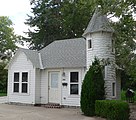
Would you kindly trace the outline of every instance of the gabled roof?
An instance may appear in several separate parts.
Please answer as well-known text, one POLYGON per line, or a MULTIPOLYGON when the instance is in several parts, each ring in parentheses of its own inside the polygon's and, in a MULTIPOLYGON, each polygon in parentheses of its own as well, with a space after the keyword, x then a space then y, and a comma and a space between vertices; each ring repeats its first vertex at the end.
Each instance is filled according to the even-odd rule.
POLYGON ((96 32, 102 31, 109 32, 114 32, 114 30, 110 25, 110 24, 106 15, 102 15, 102 14, 97 8, 93 15, 85 31, 82 36, 86 37, 85 36, 86 34, 96 32))
POLYGON ((36 68, 41 68, 40 63, 38 52, 33 50, 26 49, 20 48, 19 50, 25 53, 27 57, 32 63, 36 68))
POLYGON ((85 42, 84 38, 77 38, 75 39, 71 39, 61 40, 55 41, 50 44, 41 50, 40 51, 36 51, 20 48, 18 51, 18 52, 21 51, 23 52, 36 68, 44 69, 49 68, 64 68, 62 67, 68 68, 73 67, 71 68, 78 67, 85 67, 86 65, 86 51, 85 42))
POLYGON ((41 54, 41 58, 43 66, 43 68, 57 68, 68 67, 66 68, 73 67, 85 67, 86 65, 86 55, 85 51, 86 53, 85 40, 82 38, 78 38, 74 39, 70 39, 55 41, 46 47, 44 48, 40 51, 39 51, 41 54))

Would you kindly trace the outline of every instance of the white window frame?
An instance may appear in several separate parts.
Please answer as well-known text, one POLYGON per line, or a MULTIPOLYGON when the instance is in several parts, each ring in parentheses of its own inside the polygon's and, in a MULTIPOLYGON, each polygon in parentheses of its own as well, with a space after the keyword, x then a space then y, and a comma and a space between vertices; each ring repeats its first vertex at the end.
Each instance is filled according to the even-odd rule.
POLYGON ((28 95, 29 93, 29 74, 31 74, 27 71, 14 71, 13 74, 13 80, 12 84, 13 82, 12 87, 12 93, 15 94, 28 95), (22 82, 22 73, 28 73, 28 79, 27 77, 28 81, 26 82, 22 82), (27 83, 27 93, 23 93, 22 90, 22 85, 23 83, 27 83), (14 82, 14 73, 19 73, 19 82, 14 82), (14 92, 14 83, 19 83, 19 92, 14 92))
POLYGON ((79 76, 80 72, 78 71, 70 71, 69 76, 69 95, 72 96, 79 96, 80 92, 79 94, 80 90, 80 89, 79 86, 80 88, 79 84, 80 78, 80 74, 79 76), (71 73, 73 72, 77 72, 78 74, 78 82, 71 82, 71 73), (77 84, 78 86, 78 94, 71 94, 71 85, 73 84, 77 84))

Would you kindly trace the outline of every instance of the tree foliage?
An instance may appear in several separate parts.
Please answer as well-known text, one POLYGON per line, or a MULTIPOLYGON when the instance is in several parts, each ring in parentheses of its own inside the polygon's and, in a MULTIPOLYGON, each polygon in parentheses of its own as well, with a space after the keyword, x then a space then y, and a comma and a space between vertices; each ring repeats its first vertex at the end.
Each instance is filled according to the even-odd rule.
POLYGON ((19 38, 21 37, 19 37, 14 34, 14 30, 12 26, 12 22, 8 17, 4 16, 0 16, 0 90, 6 91, 7 83, 7 70, 4 69, 8 62, 8 61, 12 54, 15 50, 18 47, 15 44, 15 42, 19 41, 19 38))
POLYGON ((95 57, 95 61, 92 63, 92 67, 91 65, 90 68, 87 72, 83 81, 81 93, 81 102, 80 100, 81 105, 81 109, 84 114, 88 116, 93 116, 95 113, 95 101, 98 100, 103 100, 105 96, 104 81, 102 73, 102 68, 101 68, 99 60, 98 61, 95 57))
POLYGON ((136 78, 136 54, 135 56, 134 52, 136 49, 136 19, 134 19, 134 15, 136 14, 136 1, 134 0, 31 0, 32 8, 32 13, 33 15, 29 17, 26 23, 30 26, 35 28, 34 32, 30 30, 28 33, 29 37, 25 39, 27 40, 26 41, 30 42, 30 48, 33 49, 38 49, 38 50, 44 47, 50 43, 55 40, 68 38, 72 38, 81 37, 96 7, 97 6, 101 6, 101 9, 102 13, 107 15, 111 23, 111 24, 115 30, 115 34, 114 41, 115 39, 116 57, 116 62, 119 67, 124 69, 125 73, 134 78, 136 78), (115 16, 119 20, 115 21, 114 20, 115 16))
POLYGON ((14 31, 12 27, 12 23, 13 24, 11 20, 7 17, 3 16, 0 16, 0 52, 7 55, 14 51, 16 48, 15 42, 17 42, 18 38, 14 33, 14 31))

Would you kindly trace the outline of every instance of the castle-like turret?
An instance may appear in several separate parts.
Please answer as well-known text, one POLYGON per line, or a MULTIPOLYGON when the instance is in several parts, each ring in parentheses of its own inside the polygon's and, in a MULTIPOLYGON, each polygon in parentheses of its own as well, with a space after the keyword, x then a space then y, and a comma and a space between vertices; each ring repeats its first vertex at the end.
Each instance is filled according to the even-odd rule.
POLYGON ((102 13, 97 9, 91 19, 83 35, 83 36, 86 40, 86 58, 87 68, 88 70, 90 66, 94 60, 95 56, 96 57, 101 60, 104 60, 105 62, 105 66, 103 71, 104 75, 106 96, 107 99, 118 99, 119 97, 117 86, 119 86, 116 79, 115 61, 115 57, 114 44, 113 37, 114 29, 111 27, 106 15, 102 15, 102 13))

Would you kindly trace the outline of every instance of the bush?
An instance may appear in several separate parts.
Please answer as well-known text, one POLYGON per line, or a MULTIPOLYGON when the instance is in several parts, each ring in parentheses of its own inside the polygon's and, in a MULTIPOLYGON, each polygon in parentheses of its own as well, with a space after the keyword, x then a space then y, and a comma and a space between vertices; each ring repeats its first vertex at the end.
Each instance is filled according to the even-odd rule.
POLYGON ((95 111, 96 115, 106 118, 109 120, 129 120, 129 113, 130 111, 128 103, 126 102, 121 101, 117 100, 97 100, 95 103, 95 111))
POLYGON ((87 72, 84 79, 82 86, 81 95, 81 99, 80 103, 81 105, 81 109, 84 114, 88 116, 94 116, 95 114, 95 100, 100 100, 104 99, 105 92, 104 87, 104 81, 102 73, 100 64, 99 63, 99 59, 98 61, 95 57, 95 60, 90 67, 89 71, 87 71, 87 72))
MULTIPOLYGON (((126 101, 126 96, 125 95, 126 91, 122 90, 121 93, 121 100, 126 101)), ((133 92, 135 92, 134 101, 136 101, 136 91, 133 92)))

